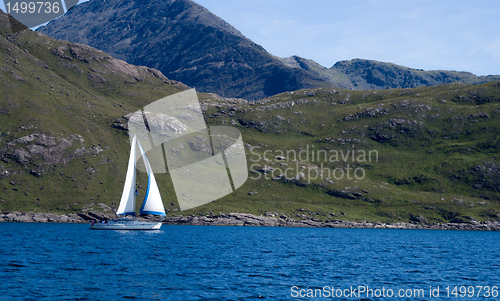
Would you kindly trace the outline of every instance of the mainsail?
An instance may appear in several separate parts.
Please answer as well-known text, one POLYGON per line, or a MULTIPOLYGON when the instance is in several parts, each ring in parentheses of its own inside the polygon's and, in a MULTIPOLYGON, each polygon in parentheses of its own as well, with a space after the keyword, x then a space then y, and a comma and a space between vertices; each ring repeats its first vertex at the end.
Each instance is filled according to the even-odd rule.
POLYGON ((130 155, 126 177, 120 204, 116 213, 119 215, 131 215, 135 216, 136 179, 136 146, 139 146, 140 153, 143 159, 148 175, 148 184, 146 194, 142 205, 140 211, 141 214, 166 215, 161 197, 154 175, 153 171, 142 147, 134 134, 132 139, 130 155))
POLYGON ((132 144, 130 154, 127 171, 126 177, 122 194, 121 200, 118 208, 116 212, 117 215, 131 215, 135 216, 135 208, 136 174, 136 145, 137 141, 135 135, 132 140, 132 144))

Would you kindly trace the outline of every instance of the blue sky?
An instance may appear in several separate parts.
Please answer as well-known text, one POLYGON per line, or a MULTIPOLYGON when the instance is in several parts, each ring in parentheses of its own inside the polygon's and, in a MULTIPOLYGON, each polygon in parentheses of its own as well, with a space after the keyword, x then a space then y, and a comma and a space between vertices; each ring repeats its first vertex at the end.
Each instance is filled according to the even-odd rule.
POLYGON ((475 0, 471 1, 416 0, 250 0, 194 0, 232 25, 253 41, 261 45, 273 55, 284 57, 295 55, 314 60, 324 66, 330 67, 337 61, 358 58, 379 60, 427 70, 450 70, 469 71, 479 75, 500 74, 500 1, 475 0))
POLYGON ((362 0, 194 0, 232 25, 249 38, 261 45, 273 55, 284 57, 295 55, 314 60, 326 67, 331 67, 336 61, 360 58, 391 62, 409 67, 430 70, 455 70, 472 72, 478 75, 500 74, 500 1, 492 0, 362 0))

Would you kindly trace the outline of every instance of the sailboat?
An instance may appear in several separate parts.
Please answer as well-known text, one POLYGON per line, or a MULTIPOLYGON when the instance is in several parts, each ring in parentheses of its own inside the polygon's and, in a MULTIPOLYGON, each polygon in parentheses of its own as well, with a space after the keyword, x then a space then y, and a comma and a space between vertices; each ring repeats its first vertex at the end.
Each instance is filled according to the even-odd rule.
POLYGON ((127 172, 120 204, 116 212, 117 215, 122 215, 125 217, 119 219, 105 222, 96 223, 92 223, 90 229, 107 230, 155 230, 160 229, 162 222, 139 221, 135 217, 136 192, 136 148, 138 147, 146 168, 148 177, 148 182, 146 194, 142 205, 140 209, 140 214, 148 214, 162 216, 166 215, 161 197, 154 175, 154 173, 142 147, 136 137, 137 136, 133 136, 127 172), (132 218, 126 217, 131 215, 132 218))

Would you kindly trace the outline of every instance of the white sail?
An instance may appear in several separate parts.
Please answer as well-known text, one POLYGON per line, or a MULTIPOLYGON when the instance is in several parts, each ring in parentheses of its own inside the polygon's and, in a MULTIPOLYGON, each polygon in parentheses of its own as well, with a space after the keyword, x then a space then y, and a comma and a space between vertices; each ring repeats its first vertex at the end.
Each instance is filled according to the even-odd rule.
POLYGON ((148 184, 146 194, 142 205, 140 211, 141 214, 146 214, 159 215, 166 216, 165 212, 162 199, 154 176, 154 173, 142 147, 137 140, 141 154, 143 158, 144 162, 148 175, 148 184))
POLYGON ((132 144, 129 159, 127 172, 122 195, 120 203, 118 208, 115 214, 122 215, 131 215, 135 216, 135 211, 136 179, 136 137, 134 136, 132 140, 132 144))

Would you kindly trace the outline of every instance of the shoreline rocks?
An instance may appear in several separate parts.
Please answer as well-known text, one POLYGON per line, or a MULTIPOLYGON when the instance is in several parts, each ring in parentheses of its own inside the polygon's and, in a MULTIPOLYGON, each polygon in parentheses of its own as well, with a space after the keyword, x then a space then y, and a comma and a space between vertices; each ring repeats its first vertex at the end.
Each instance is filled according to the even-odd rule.
MULTIPOLYGON (((491 221, 485 222, 473 221, 466 223, 440 223, 436 224, 414 223, 399 222, 395 223, 385 223, 365 221, 357 222, 338 220, 332 220, 322 221, 314 219, 295 220, 284 217, 259 216, 243 213, 228 213, 230 214, 211 215, 169 216, 164 218, 163 223, 169 225, 199 225, 222 226, 250 226, 273 227, 306 227, 329 228, 362 228, 385 229, 417 229, 440 230, 465 230, 488 231, 500 231, 500 221, 491 221)), ((87 223, 92 220, 107 219, 117 219, 116 215, 110 214, 98 214, 90 212, 86 213, 60 215, 49 213, 32 213, 10 212, 8 213, 0 213, 0 222, 19 222, 42 223, 87 223)))
POLYGON ((177 225, 210 225, 233 226, 255 226, 278 227, 307 227, 330 228, 364 228, 387 229, 421 229, 444 230, 472 230, 495 231, 500 231, 500 221, 492 221, 484 222, 472 221, 468 223, 445 223, 439 224, 407 223, 403 222, 391 223, 385 223, 365 221, 357 222, 338 220, 331 220, 323 221, 312 219, 296 220, 285 218, 278 218, 266 216, 256 216, 251 214, 239 213, 232 213, 228 214, 224 214, 208 216, 173 216, 167 217, 163 220, 164 224, 177 225))
POLYGON ((61 215, 49 213, 29 213, 13 212, 8 213, 0 213, 0 222, 13 222, 36 223, 78 223, 87 222, 77 214, 73 214, 61 215))

